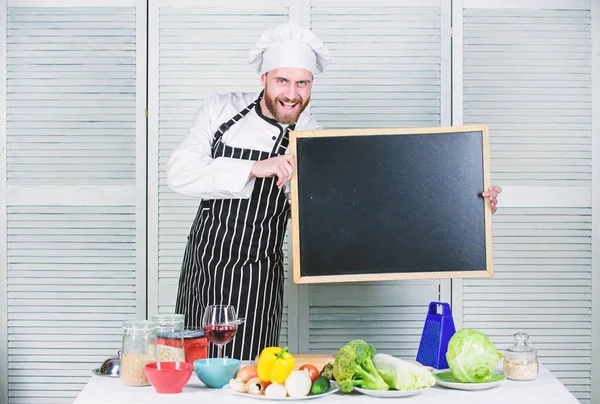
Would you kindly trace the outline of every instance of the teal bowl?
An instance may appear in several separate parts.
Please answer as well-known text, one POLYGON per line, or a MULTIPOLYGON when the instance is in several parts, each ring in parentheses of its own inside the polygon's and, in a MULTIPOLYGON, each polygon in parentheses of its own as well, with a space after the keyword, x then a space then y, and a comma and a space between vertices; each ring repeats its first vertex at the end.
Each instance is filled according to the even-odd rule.
POLYGON ((230 382, 228 380, 235 378, 236 375, 241 366, 241 360, 229 358, 210 358, 208 359, 200 359, 194 361, 194 370, 197 376, 207 387, 214 388, 221 388, 230 382))

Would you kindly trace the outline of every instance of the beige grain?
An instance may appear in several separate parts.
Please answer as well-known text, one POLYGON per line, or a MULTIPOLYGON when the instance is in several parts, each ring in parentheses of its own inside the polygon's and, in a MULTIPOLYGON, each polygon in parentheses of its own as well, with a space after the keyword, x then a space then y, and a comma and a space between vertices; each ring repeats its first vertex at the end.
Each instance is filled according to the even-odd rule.
POLYGON ((123 384, 129 386, 148 386, 150 384, 145 374, 144 366, 149 363, 155 362, 155 360, 152 356, 136 353, 124 353, 121 358, 120 375, 120 379, 123 384))
POLYGON ((538 362, 534 360, 535 361, 517 361, 504 359, 504 374, 508 379, 518 381, 528 381, 537 379, 539 369, 538 362))

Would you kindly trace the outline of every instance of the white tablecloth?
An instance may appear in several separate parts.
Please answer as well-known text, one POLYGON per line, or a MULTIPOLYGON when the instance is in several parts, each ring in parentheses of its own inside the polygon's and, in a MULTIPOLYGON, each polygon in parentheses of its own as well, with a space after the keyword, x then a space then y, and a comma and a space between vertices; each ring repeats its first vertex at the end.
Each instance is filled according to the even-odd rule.
MULTIPOLYGON (((448 389, 435 386, 418 395, 404 398, 388 399, 374 398, 357 393, 345 394, 338 392, 328 396, 316 398, 307 402, 318 404, 347 403, 360 403, 368 401, 396 402, 404 404, 520 404, 578 404, 579 402, 548 370, 542 367, 538 379, 530 382, 515 382, 508 380, 503 381, 498 387, 481 391, 464 391, 448 389)), ((155 403, 166 404, 253 403, 258 404, 267 401, 237 396, 219 389, 207 389, 197 378, 193 372, 191 377, 182 393, 171 395, 157 394, 152 387, 129 387, 123 386, 118 378, 114 379, 92 375, 91 379, 73 404, 151 404, 155 403)))

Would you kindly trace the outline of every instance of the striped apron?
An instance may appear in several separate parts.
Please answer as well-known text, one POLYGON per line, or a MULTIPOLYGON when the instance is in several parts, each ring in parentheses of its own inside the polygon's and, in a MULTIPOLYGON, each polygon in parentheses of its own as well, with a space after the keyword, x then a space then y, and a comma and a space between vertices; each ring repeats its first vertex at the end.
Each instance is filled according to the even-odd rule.
MULTIPOLYGON (((285 193, 276 186, 277 178, 257 178, 250 199, 219 199, 202 201, 192 226, 185 252, 179 283, 175 311, 185 315, 186 328, 201 327, 203 311, 210 304, 229 304, 235 306, 238 317, 246 319, 244 324, 239 326, 234 340, 225 346, 223 356, 245 360, 253 360, 265 346, 277 346, 281 327, 284 284, 283 254, 282 247, 290 209, 285 193)), ((288 133, 293 127, 282 130, 271 152, 231 147, 224 144, 222 138, 224 133, 253 109, 262 97, 262 92, 259 98, 226 123, 222 124, 214 136, 212 158, 224 157, 258 161, 285 154, 289 141, 288 133)), ((211 346, 210 357, 216 356, 216 347, 211 346)))

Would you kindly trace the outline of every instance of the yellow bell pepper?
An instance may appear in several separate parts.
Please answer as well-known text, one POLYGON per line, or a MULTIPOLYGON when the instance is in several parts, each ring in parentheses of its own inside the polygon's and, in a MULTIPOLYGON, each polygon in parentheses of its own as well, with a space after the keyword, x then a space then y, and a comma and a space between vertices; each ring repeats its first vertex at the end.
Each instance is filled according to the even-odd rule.
POLYGON ((283 348, 277 347, 270 347, 264 348, 259 357, 257 372, 259 379, 264 382, 274 382, 283 385, 285 381, 290 374, 294 367, 295 361, 292 355, 287 351, 288 347, 287 346, 283 348))

